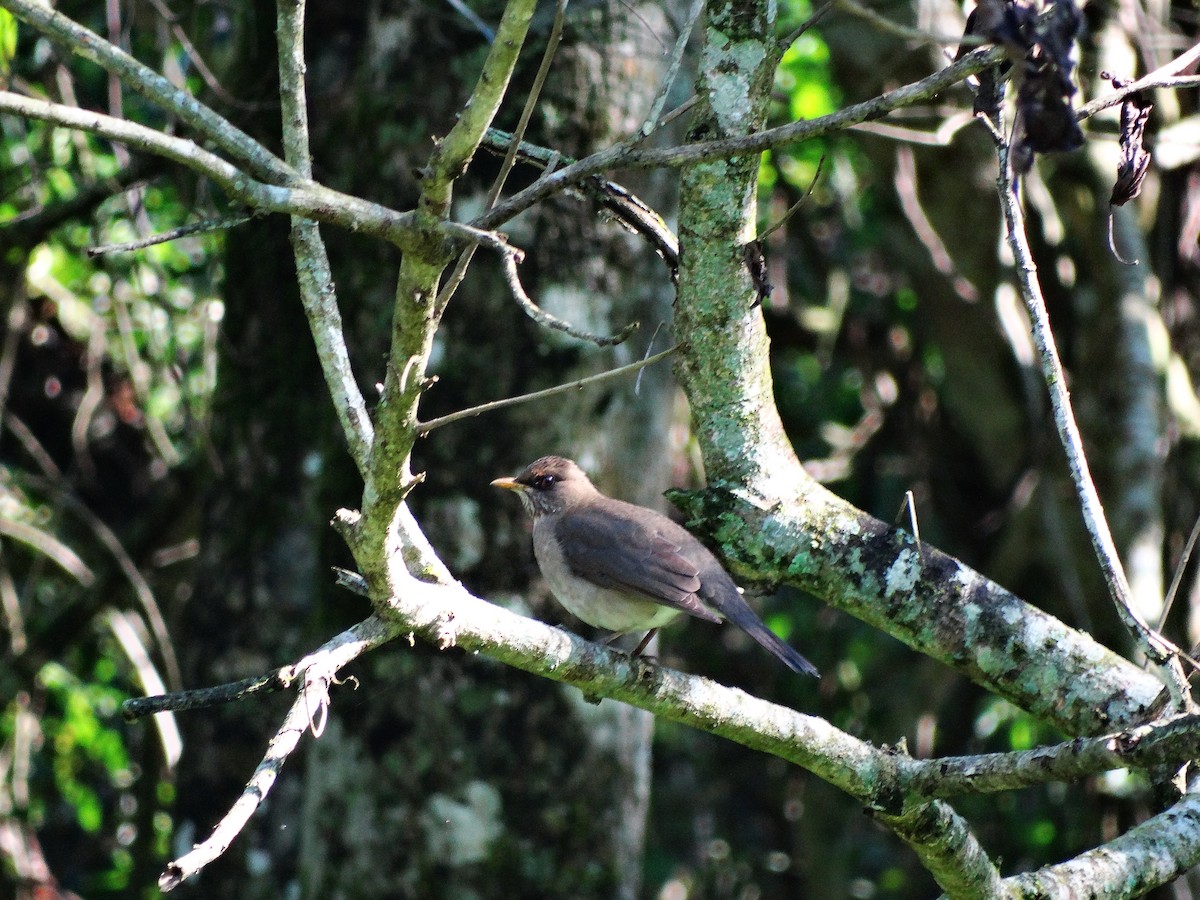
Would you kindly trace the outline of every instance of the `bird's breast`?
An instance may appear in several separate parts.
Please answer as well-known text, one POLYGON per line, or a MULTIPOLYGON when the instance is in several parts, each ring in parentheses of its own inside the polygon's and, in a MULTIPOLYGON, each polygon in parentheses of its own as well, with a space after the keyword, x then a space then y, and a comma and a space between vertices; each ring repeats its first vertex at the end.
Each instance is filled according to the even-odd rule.
POLYGON ((676 610, 642 595, 630 593, 600 586, 578 575, 571 570, 558 542, 548 528, 534 526, 534 551, 541 571, 558 602, 579 619, 592 626, 621 634, 658 628, 674 620, 680 613, 676 610))

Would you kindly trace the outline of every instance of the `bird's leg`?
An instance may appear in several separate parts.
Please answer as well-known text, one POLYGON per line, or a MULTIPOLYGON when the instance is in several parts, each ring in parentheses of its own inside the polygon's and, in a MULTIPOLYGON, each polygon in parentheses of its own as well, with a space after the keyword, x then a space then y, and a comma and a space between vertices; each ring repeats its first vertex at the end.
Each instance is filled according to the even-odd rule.
MULTIPOLYGON (((630 657, 636 659, 643 659, 655 661, 657 657, 647 656, 643 656, 643 652, 646 648, 656 633, 658 629, 654 628, 647 632, 646 634, 632 651, 624 651, 619 648, 615 648, 624 652, 628 652, 630 657)), ((603 645, 611 647, 620 639, 626 636, 629 632, 623 631, 611 633, 599 641, 603 645)))
POLYGON ((643 651, 648 645, 656 633, 658 629, 654 628, 649 630, 647 633, 632 652, 631 656, 635 658, 640 657, 643 651))

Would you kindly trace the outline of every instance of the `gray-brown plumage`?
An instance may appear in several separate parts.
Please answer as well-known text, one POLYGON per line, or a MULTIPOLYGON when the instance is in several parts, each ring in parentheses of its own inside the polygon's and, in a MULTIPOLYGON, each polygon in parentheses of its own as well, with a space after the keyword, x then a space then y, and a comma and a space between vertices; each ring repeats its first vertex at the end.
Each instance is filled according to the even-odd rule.
POLYGON ((583 622, 619 634, 654 630, 684 613, 716 623, 727 618, 794 671, 819 676, 814 666, 768 629, 753 611, 714 555, 684 528, 658 512, 603 495, 572 460, 549 455, 534 462, 513 478, 497 478, 492 485, 517 492, 534 521, 533 542, 538 565, 559 602, 583 622))

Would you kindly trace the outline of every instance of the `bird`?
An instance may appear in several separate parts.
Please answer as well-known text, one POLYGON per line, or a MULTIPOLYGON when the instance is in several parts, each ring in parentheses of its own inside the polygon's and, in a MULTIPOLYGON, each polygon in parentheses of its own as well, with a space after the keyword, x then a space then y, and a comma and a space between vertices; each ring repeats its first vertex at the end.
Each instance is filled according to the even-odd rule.
POLYGON ((559 603, 586 624, 612 632, 611 638, 643 631, 648 632, 632 654, 638 656, 657 629, 684 614, 711 622, 730 621, 795 672, 820 677, 816 667, 766 627, 744 599, 742 593, 714 555, 696 537, 664 514, 602 494, 575 461, 559 456, 543 456, 515 476, 496 478, 490 485, 516 492, 533 519, 533 548, 539 567, 559 603))

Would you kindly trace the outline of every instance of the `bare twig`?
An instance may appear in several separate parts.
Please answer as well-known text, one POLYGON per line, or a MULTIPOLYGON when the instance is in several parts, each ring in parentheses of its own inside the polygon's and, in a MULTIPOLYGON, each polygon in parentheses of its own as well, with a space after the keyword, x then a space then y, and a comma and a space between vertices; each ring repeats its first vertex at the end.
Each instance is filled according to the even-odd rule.
POLYGON ((773 224, 766 229, 759 235, 758 240, 761 243, 765 242, 771 235, 789 221, 802 206, 811 196, 823 170, 826 160, 826 156, 822 155, 808 187, 799 199, 773 224))
POLYGON ((595 335, 579 329, 567 322, 541 309, 529 298, 520 282, 517 266, 521 253, 511 250, 502 254, 503 266, 507 283, 513 296, 528 316, 541 325, 564 333, 576 338, 603 346, 617 345, 628 339, 639 327, 638 321, 630 323, 613 336, 595 335))
POLYGON ((1176 565, 1172 580, 1165 597, 1163 610, 1156 627, 1159 631, 1164 628, 1180 586, 1183 576, 1200 535, 1200 516, 1198 516, 1176 565))
POLYGON ((636 133, 637 139, 643 140, 651 135, 660 125, 659 120, 665 107, 670 91, 678 74, 689 39, 704 8, 705 0, 695 0, 681 29, 672 52, 658 92, 642 125, 636 133))
POLYGON ((205 219, 129 242, 89 247, 86 251, 87 256, 92 258, 106 254, 131 252, 152 246, 173 241, 191 235, 234 228, 251 220, 250 215, 240 215, 226 218, 205 219))
MULTIPOLYGON (((581 181, 581 187, 622 224, 649 240, 655 250, 674 272, 678 266, 678 240, 662 218, 654 209, 621 185, 598 176, 592 176, 581 181)), ((519 146, 519 158, 532 165, 543 168, 548 174, 554 172, 560 163, 573 164, 575 160, 565 159, 556 151, 523 141, 519 146)), ((511 136, 506 132, 493 128, 485 136, 484 146, 494 150, 501 150, 509 146, 511 136)))
MULTIPOLYGON (((485 209, 490 209, 495 205, 514 166, 525 134, 548 75, 550 67, 560 42, 565 18, 567 0, 557 0, 555 15, 540 65, 503 159, 500 170, 488 192, 485 203, 485 209)), ((475 245, 469 245, 461 253, 450 276, 438 294, 436 308, 440 316, 462 282, 476 249, 475 245)), ((485 132, 484 141, 488 138, 485 132)))
POLYGON ((866 121, 881 118, 896 109, 932 98, 947 88, 1004 59, 1003 48, 982 48, 968 54, 953 64, 925 78, 822 117, 794 122, 752 134, 661 149, 638 149, 622 144, 600 151, 539 180, 473 221, 471 225, 486 229, 493 228, 544 199, 595 174, 615 168, 634 168, 679 167, 726 157, 753 153, 810 139, 866 121))
POLYGON ((1156 88, 1179 88, 1200 85, 1200 77, 1175 77, 1177 73, 1200 59, 1200 42, 1165 65, 1149 73, 1136 81, 1102 97, 1097 98, 1079 109, 1076 113, 1076 119, 1082 120, 1112 106, 1120 104, 1130 94, 1156 88))
POLYGON ((263 108, 266 104, 241 100, 228 92, 223 86, 204 58, 199 52, 185 30, 179 23, 179 17, 161 0, 148 0, 168 25, 171 31, 197 72, 211 91, 224 102, 236 108, 247 110, 255 110, 263 108))
POLYGON ((374 616, 337 636, 292 666, 292 678, 303 677, 303 683, 283 723, 269 743, 267 751, 242 794, 207 839, 168 865, 159 880, 161 890, 169 891, 222 855, 239 833, 254 812, 265 800, 286 760, 296 748, 302 735, 313 727, 314 718, 324 714, 330 702, 329 687, 340 669, 358 656, 392 639, 398 633, 395 627, 374 616))
POLYGON ((821 21, 837 4, 837 0, 825 0, 808 18, 808 19, 781 40, 777 46, 777 52, 781 54, 804 34, 821 21))
POLYGON ((605 381, 640 370, 664 359, 676 352, 676 346, 633 363, 550 388, 518 396, 490 402, 421 423, 417 427, 418 433, 423 435, 443 426, 462 420, 507 407, 543 399, 583 388, 589 385, 605 381))
MULTIPOLYGON (((136 617, 129 613, 110 608, 105 615, 105 620, 133 669, 143 692, 162 692, 165 687, 136 626, 136 617)), ((169 713, 155 716, 154 723, 159 735, 164 761, 169 769, 174 769, 182 753, 183 743, 175 717, 169 713)))
POLYGON ((258 142, 161 75, 143 64, 105 39, 37 0, 2 0, 0 4, 20 20, 66 46, 74 53, 96 64, 121 79, 124 84, 179 117, 216 146, 247 165, 256 178, 281 184, 294 178, 295 172, 258 142))
POLYGON ((121 713, 126 722, 133 722, 145 716, 168 711, 189 711, 240 701, 260 693, 268 693, 286 689, 291 686, 292 666, 288 665, 266 674, 212 687, 177 691, 127 699, 121 705, 121 713))
POLYGON ((1090 473, 1080 434, 1069 399, 1066 378, 1057 350, 1025 230, 1023 215, 1011 176, 1008 141, 1003 138, 1003 127, 998 122, 994 129, 999 161, 998 188, 1005 221, 1008 243, 1014 256, 1019 286, 1031 318, 1034 337, 1055 420, 1092 544, 1119 616, 1143 652, 1170 673, 1168 685, 1177 704, 1186 709, 1186 681, 1177 658, 1184 656, 1181 650, 1150 627, 1133 607, 1130 588, 1090 473))
POLYGON ((429 175, 425 180, 424 189, 436 193, 430 199, 443 203, 448 197, 449 186, 469 165, 486 131, 490 127, 508 87, 517 59, 526 37, 536 0, 515 0, 506 4, 497 32, 498 39, 493 41, 469 100, 454 125, 434 150, 428 163, 429 175))

